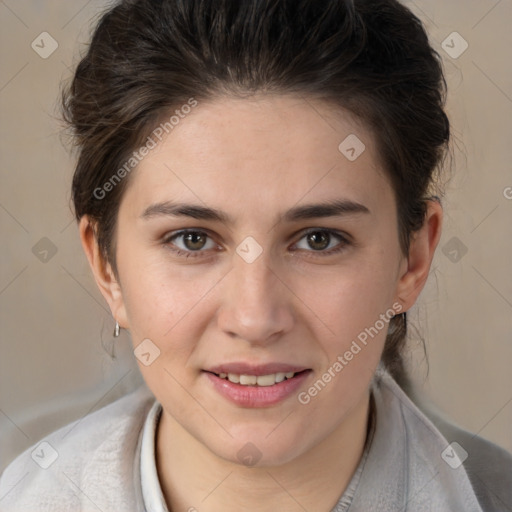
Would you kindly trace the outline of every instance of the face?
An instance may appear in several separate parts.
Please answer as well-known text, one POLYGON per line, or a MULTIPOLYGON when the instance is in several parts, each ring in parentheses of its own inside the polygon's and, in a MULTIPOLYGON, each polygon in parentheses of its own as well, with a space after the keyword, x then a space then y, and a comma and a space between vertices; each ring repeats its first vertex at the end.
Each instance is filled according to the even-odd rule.
POLYGON ((400 313, 399 290, 404 261, 399 245, 394 194, 376 151, 373 135, 351 116, 324 103, 285 96, 259 96, 249 100, 221 99, 198 105, 140 164, 133 174, 119 209, 116 252, 120 290, 112 309, 122 325, 130 331, 134 346, 147 353, 139 364, 146 383, 162 405, 168 418, 214 454, 236 462, 250 441, 257 449, 262 463, 277 464, 289 461, 312 449, 342 427, 368 398, 368 387, 381 355, 391 313, 400 313), (355 143, 354 135, 365 145, 363 153, 355 143))

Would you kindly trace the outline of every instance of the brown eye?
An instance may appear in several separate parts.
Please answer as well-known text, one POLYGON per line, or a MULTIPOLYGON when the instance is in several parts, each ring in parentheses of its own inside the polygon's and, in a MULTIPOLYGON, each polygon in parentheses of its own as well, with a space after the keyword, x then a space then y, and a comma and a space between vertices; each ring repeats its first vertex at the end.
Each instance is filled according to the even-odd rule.
POLYGON ((324 229, 311 229, 303 235, 303 236, 295 245, 293 250, 298 249, 304 250, 311 253, 317 252, 323 255, 329 255, 340 251, 347 247, 350 243, 349 239, 342 234, 332 230, 324 229))
POLYGON ((316 231, 318 232, 309 233, 307 236, 307 240, 310 247, 315 250, 323 250, 329 246, 330 236, 327 232, 323 231, 316 231))
POLYGON ((187 257, 194 256, 205 256, 204 253, 211 249, 215 249, 216 244, 206 232, 200 231, 185 230, 178 232, 172 234, 163 239, 163 243, 178 255, 187 257))
POLYGON ((191 232, 183 235, 183 241, 186 248, 193 251, 202 249, 205 246, 207 238, 204 234, 197 232, 191 232))

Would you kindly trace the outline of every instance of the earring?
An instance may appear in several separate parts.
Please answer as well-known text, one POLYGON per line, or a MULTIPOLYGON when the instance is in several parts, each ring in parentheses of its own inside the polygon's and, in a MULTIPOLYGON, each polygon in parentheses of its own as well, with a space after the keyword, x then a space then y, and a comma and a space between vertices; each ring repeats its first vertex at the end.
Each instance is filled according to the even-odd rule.
POLYGON ((120 333, 120 326, 118 322, 116 321, 115 327, 113 335, 115 338, 119 337, 120 333))

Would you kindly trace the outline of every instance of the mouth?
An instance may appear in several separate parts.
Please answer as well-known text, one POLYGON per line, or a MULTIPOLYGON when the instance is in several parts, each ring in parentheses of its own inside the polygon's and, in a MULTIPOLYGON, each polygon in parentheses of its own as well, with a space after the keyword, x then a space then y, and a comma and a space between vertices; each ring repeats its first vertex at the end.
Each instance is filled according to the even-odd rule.
POLYGON ((273 364, 254 366, 243 364, 228 364, 202 371, 214 390, 221 396, 240 407, 252 408, 271 407, 295 395, 312 372, 313 369, 283 364, 273 364))

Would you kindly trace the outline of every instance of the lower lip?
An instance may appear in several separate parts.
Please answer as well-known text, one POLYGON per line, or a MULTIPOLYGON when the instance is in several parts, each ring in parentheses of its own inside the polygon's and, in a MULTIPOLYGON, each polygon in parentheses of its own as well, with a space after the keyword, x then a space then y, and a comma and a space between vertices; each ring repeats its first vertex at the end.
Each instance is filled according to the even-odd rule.
POLYGON ((294 393, 302 384, 312 371, 308 370, 302 372, 291 378, 275 384, 271 386, 247 386, 233 383, 226 379, 223 379, 212 373, 205 372, 216 391, 229 400, 239 406, 256 408, 272 406, 284 400, 294 393))

